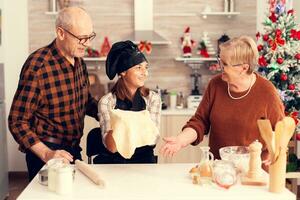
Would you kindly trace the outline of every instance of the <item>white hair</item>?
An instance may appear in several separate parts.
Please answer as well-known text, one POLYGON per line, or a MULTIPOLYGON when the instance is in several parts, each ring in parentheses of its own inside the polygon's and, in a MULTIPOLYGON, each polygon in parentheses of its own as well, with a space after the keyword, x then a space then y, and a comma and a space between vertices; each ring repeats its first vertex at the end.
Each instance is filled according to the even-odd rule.
POLYGON ((56 19, 56 23, 55 21, 56 28, 61 27, 66 29, 69 30, 73 27, 74 23, 74 17, 72 16, 72 12, 69 10, 75 9, 79 9, 86 13, 84 8, 79 7, 69 7, 62 9, 58 14, 58 15, 56 19))

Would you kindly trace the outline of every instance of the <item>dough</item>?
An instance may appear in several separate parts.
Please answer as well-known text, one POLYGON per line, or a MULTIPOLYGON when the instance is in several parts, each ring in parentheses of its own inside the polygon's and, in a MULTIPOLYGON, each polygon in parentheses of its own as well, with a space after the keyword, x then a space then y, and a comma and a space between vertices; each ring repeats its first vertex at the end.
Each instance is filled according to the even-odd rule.
POLYGON ((113 131, 112 135, 115 141, 117 150, 124 158, 128 159, 132 157, 136 148, 141 147, 147 145, 152 145, 156 144, 156 142, 159 136, 159 131, 154 122, 151 120, 149 110, 137 111, 126 111, 118 109, 113 109, 115 110, 110 110, 111 126, 113 131))

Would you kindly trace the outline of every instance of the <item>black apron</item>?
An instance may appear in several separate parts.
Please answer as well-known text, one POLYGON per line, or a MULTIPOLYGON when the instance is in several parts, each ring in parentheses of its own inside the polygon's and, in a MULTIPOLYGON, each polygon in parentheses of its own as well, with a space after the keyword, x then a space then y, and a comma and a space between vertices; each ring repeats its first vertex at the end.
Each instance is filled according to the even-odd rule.
MULTIPOLYGON (((109 151, 104 152, 98 155, 93 161, 96 164, 131 164, 136 163, 134 164, 141 163, 157 163, 157 158, 158 157, 154 156, 154 151, 155 145, 149 146, 151 145, 147 145, 135 149, 135 151, 133 155, 130 159, 126 159, 119 154, 118 152, 114 153, 112 153, 109 151)), ((118 98, 117 99, 115 109, 134 111, 141 111, 146 109, 146 104, 142 96, 141 95, 139 90, 137 90, 132 102, 128 99, 122 100, 118 98)))

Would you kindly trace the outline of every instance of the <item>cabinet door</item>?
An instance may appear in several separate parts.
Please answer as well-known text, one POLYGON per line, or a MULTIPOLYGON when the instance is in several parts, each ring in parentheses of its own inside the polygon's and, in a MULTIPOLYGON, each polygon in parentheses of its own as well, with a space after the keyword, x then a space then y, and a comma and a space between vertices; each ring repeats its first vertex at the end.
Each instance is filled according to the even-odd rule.
MULTIPOLYGON (((195 146, 190 145, 182 149, 178 152, 171 158, 166 158, 161 155, 159 155, 159 163, 195 163, 200 161, 200 146, 207 146, 208 144, 208 140, 206 136, 203 141, 199 145, 195 146)), ((175 136, 179 134, 180 133, 182 128, 185 124, 190 118, 192 116, 186 115, 166 115, 168 116, 163 116, 161 134, 162 138, 165 137, 175 136)))

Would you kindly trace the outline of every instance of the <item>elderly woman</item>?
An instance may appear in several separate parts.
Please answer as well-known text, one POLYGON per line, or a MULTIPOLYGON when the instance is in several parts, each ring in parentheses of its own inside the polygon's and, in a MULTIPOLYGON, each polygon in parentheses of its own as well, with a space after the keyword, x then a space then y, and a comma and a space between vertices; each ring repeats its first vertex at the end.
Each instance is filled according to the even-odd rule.
MULTIPOLYGON (((269 81, 262 77, 254 71, 257 63, 258 53, 255 42, 250 37, 242 36, 228 41, 220 45, 220 57, 217 58, 222 69, 222 73, 214 77, 209 83, 202 100, 195 113, 182 129, 181 133, 174 137, 164 138, 165 143, 161 149, 161 153, 166 156, 173 156, 173 154, 190 144, 197 145, 203 140, 203 136, 209 134, 209 145, 215 158, 220 158, 219 151, 220 147, 235 145, 248 145, 256 139, 263 143, 257 124, 257 119, 265 118, 270 120, 273 128, 277 121, 281 120, 284 116, 284 107, 274 86, 269 81)), ((264 147, 264 157, 265 159, 268 151, 264 147)))
MULTIPOLYGON (((100 126, 102 130, 102 140, 104 145, 108 151, 102 155, 94 159, 94 163, 100 163, 105 164, 109 163, 113 164, 130 163, 155 163, 156 161, 153 150, 156 145, 147 145, 136 148, 134 153, 130 159, 123 157, 118 151, 112 129, 111 122, 110 110, 116 109, 130 111, 140 111, 145 110, 149 111, 151 120, 152 120, 157 128, 159 128, 161 107, 161 100, 159 95, 155 92, 150 90, 144 86, 144 84, 148 76, 148 62, 143 53, 139 50, 135 44, 130 41, 122 41, 114 44, 111 49, 107 57, 106 66, 106 74, 111 81, 118 74, 118 79, 110 92, 101 98, 98 104, 98 114, 100 121, 100 126)), ((138 134, 146 134, 141 132, 138 134)))

